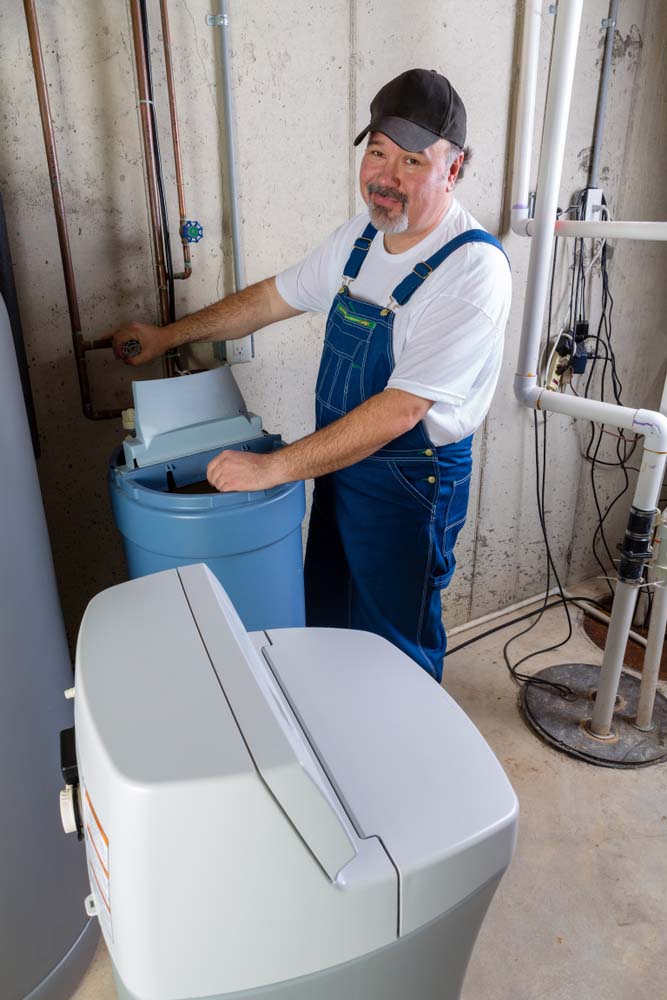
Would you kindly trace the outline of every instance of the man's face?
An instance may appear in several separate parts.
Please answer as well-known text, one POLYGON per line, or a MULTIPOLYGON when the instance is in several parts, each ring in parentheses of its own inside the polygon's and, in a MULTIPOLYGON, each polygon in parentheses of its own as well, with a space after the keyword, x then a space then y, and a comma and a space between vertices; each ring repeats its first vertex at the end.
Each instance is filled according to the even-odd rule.
POLYGON ((378 230, 387 233, 419 232, 437 224, 448 206, 460 164, 458 158, 449 168, 450 146, 446 140, 439 140, 421 152, 407 152, 381 132, 372 132, 369 137, 360 168, 360 184, 362 196, 368 207, 371 221, 378 230))

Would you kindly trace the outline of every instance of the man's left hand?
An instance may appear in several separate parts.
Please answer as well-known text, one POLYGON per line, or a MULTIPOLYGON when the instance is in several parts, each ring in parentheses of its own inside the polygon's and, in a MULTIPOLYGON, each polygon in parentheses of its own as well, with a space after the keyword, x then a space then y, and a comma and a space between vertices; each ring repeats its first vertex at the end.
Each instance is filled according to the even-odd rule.
POLYGON ((207 468, 207 481, 220 492, 228 492, 235 491, 248 492, 268 489, 282 482, 277 458, 279 453, 256 453, 231 450, 222 452, 211 460, 207 468))

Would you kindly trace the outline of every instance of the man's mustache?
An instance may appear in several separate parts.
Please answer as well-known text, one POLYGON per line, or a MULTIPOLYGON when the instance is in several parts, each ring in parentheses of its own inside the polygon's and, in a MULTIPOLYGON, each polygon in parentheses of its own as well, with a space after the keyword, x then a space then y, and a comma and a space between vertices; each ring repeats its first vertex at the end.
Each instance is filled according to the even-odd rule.
POLYGON ((376 193, 382 197, 392 198, 400 203, 402 207, 406 206, 408 201, 407 196, 403 193, 391 188, 372 183, 367 183, 367 191, 368 195, 376 193))

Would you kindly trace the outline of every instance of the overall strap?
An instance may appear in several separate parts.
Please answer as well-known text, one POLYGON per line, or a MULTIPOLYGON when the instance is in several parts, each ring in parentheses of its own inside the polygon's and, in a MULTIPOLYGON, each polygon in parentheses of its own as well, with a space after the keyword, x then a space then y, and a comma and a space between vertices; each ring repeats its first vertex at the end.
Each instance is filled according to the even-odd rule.
POLYGON ((404 305, 425 280, 445 259, 462 246, 468 243, 485 243, 497 247, 507 259, 509 266, 509 259, 501 243, 494 237, 483 229, 471 229, 460 234, 442 247, 426 261, 417 263, 410 274, 402 280, 392 293, 392 299, 399 305, 404 305))
POLYGON ((370 222, 363 233, 356 239, 351 253, 343 271, 343 276, 352 280, 357 277, 368 251, 377 232, 377 231, 370 222))

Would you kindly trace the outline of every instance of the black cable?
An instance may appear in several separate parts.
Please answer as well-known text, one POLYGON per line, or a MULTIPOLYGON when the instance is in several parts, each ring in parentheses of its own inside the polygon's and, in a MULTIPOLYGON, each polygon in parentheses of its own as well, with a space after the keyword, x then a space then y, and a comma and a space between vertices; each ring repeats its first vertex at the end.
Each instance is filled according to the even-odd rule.
MULTIPOLYGON (((520 616, 495 626, 453 647, 448 647, 445 656, 450 656, 472 644, 505 629, 522 622, 540 613, 562 606, 563 601, 560 596, 542 608, 535 609, 520 616)), ((586 613, 586 609, 581 607, 581 603, 587 603, 597 608, 605 614, 610 616, 610 609, 593 598, 583 595, 572 595, 565 598, 566 602, 579 608, 586 613)), ((630 641, 637 641, 630 636, 630 641)))
POLYGON ((536 474, 536 494, 539 518, 547 556, 547 595, 549 589, 550 575, 552 571, 556 581, 560 596, 560 601, 565 611, 568 625, 568 633, 564 640, 527 654, 514 664, 510 661, 508 653, 509 646, 517 639, 533 629, 540 621, 546 609, 547 600, 545 595, 545 601, 536 619, 529 627, 508 640, 503 649, 503 655, 510 674, 517 682, 551 689, 564 698, 572 697, 572 691, 567 685, 551 682, 539 677, 522 673, 517 669, 524 663, 536 656, 558 649, 567 643, 573 634, 572 622, 567 601, 550 548, 546 526, 545 511, 547 455, 547 414, 543 412, 543 439, 542 472, 540 477, 538 424, 536 411, 534 413, 534 427, 536 474))

